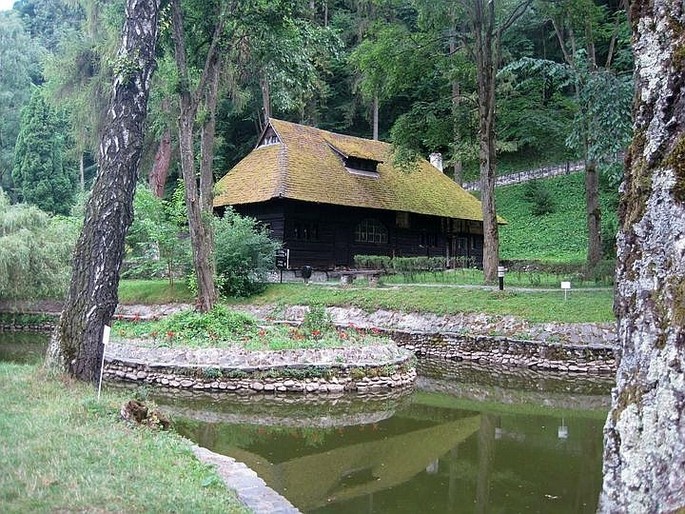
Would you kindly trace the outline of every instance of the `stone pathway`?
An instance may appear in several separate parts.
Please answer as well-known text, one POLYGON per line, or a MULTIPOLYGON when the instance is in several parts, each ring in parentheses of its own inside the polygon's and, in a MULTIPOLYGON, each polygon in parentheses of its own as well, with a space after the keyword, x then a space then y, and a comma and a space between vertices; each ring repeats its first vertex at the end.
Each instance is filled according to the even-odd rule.
POLYGON ((215 466, 216 470, 228 488, 234 490, 239 500, 256 514, 300 514, 299 510, 292 505, 289 501, 272 489, 252 470, 244 464, 230 457, 218 454, 199 446, 192 446, 193 451, 197 458, 203 462, 215 466))

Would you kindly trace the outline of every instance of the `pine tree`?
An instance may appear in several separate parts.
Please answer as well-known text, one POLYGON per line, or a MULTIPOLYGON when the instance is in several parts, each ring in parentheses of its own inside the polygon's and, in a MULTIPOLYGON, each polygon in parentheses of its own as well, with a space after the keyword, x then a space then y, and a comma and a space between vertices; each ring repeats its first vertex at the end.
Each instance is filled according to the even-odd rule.
POLYGON ((74 184, 64 166, 62 156, 64 144, 57 115, 52 107, 46 101, 41 90, 36 88, 28 104, 23 110, 20 129, 15 148, 15 159, 12 177, 19 199, 24 202, 38 206, 41 210, 57 214, 68 214, 73 201, 74 184))

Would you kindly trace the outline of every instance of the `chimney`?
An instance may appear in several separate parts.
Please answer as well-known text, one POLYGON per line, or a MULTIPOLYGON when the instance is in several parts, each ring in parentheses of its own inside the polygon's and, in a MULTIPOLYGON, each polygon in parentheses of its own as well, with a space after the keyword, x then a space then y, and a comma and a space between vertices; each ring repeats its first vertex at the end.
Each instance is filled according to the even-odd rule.
POLYGON ((429 155, 429 162, 436 168, 441 172, 443 172, 443 163, 442 154, 438 152, 434 152, 429 155))

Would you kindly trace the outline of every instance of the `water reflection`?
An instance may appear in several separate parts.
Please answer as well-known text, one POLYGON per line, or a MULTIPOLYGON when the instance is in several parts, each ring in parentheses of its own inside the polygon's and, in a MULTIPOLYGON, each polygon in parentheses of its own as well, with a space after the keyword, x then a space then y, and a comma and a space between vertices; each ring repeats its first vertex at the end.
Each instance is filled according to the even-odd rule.
MULTIPOLYGON (((176 391, 169 395, 152 388, 156 400, 173 414, 177 430, 202 445, 245 462, 272 486, 305 513, 328 514, 372 513, 403 513, 541 512, 570 513, 595 512, 601 481, 602 426, 609 404, 610 380, 467 365, 442 361, 421 360, 417 390, 358 396, 301 396, 198 394, 176 391)), ((48 334, 3 333, 0 339, 0 359, 18 362, 39 362, 44 354, 48 334)))
POLYGON ((157 399, 175 413, 177 430, 200 444, 243 461, 302 511, 308 513, 349 513, 594 512, 601 482, 602 427, 608 404, 608 384, 578 387, 571 382, 542 376, 556 385, 547 393, 537 380, 526 389, 510 389, 502 382, 484 384, 458 381, 464 369, 458 368, 422 377, 421 388, 410 395, 369 398, 346 396, 319 400, 310 406, 286 396, 290 405, 276 398, 198 397, 189 401, 177 398, 157 399))
POLYGON ((38 332, 0 332, 0 361, 24 364, 36 364, 42 362, 47 346, 50 334, 38 332))

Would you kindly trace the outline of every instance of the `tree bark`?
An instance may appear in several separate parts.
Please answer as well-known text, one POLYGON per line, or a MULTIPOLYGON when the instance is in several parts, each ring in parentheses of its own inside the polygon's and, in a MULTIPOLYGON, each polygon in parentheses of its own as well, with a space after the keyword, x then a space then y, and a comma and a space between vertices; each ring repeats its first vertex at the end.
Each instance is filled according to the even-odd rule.
POLYGON ((495 140, 495 79, 498 55, 498 46, 499 34, 495 30, 495 11, 494 0, 484 5, 484 0, 475 0, 474 5, 473 29, 475 40, 475 53, 477 73, 479 120, 479 149, 482 211, 484 236, 483 263, 484 279, 486 283, 494 283, 497 278, 497 270, 499 263, 499 241, 495 199, 496 167, 495 140))
POLYGON ((597 164, 596 160, 587 160, 585 167, 586 216, 588 235, 588 247, 587 264, 590 269, 594 268, 600 261, 602 257, 601 224, 601 213, 599 201, 599 182, 597 164))
POLYGON ((372 122, 373 140, 379 140, 379 98, 378 94, 375 94, 373 99, 372 108, 372 122))
MULTIPOLYGON (((223 16, 219 15, 198 87, 195 92, 191 93, 189 75, 186 57, 186 48, 180 0, 172 0, 172 26, 175 58, 181 82, 178 94, 180 110, 179 123, 179 145, 190 236, 197 287, 196 308, 203 313, 212 309, 218 298, 215 283, 215 270, 213 238, 211 220, 211 207, 208 213, 203 207, 207 205, 207 200, 203 201, 201 192, 205 189, 201 182, 207 178, 201 174, 199 188, 197 183, 196 174, 194 144, 194 126, 200 100, 208 93, 216 95, 216 86, 213 81, 218 81, 218 43, 222 30, 223 16)), ((203 143, 203 153, 213 152, 213 148, 205 148, 203 143)), ((205 194, 209 199, 211 205, 211 193, 205 194)), ((213 133, 211 139, 213 147, 213 133)))
POLYGON ((620 211, 615 309, 618 319, 618 335, 622 352, 617 375, 617 385, 612 394, 612 407, 604 428, 604 476, 599 512, 681 512, 685 507, 685 259, 685 78, 682 55, 684 17, 682 0, 634 0, 630 9, 636 65, 635 75, 634 138, 627 156, 620 211))
POLYGON ((52 335, 46 358, 46 365, 67 372, 79 379, 94 382, 98 380, 103 350, 102 339, 103 327, 110 322, 118 301, 119 273, 124 251, 124 238, 132 220, 132 204, 142 151, 143 128, 147 113, 147 103, 152 76, 155 65, 155 52, 158 35, 159 0, 128 0, 120 48, 115 63, 115 73, 107 118, 101 139, 99 154, 99 173, 86 208, 86 219, 74 254, 72 276, 69 291, 61 317, 52 335))
POLYGON ((171 161, 171 133, 167 128, 163 134, 158 145, 152 169, 150 173, 148 181, 150 189, 154 195, 160 198, 164 197, 164 190, 168 174, 171 161))

